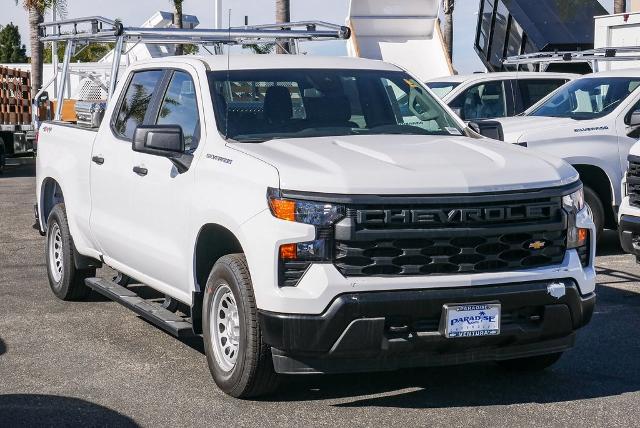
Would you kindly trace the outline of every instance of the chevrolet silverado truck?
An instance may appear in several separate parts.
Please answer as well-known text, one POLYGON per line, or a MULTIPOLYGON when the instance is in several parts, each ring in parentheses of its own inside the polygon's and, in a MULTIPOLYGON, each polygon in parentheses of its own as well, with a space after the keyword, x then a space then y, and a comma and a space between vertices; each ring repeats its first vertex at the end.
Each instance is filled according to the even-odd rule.
POLYGON ((119 81, 98 128, 57 121, 44 122, 40 128, 35 210, 41 233, 46 234, 46 264, 51 290, 61 300, 82 299, 92 288, 177 336, 202 335, 210 371, 219 388, 234 397, 252 397, 273 391, 281 374, 371 371, 494 360, 507 367, 527 370, 547 368, 575 343, 576 331, 589 322, 595 305, 594 225, 584 202, 582 184, 575 169, 560 159, 482 137, 471 130, 414 77, 392 64, 362 59, 281 55, 170 57, 143 61, 130 66, 119 81), (162 305, 137 292, 140 283, 165 297, 162 305), (106 264, 121 274, 118 279, 96 277, 96 269, 106 264))
POLYGON ((631 147, 640 137, 640 73, 636 68, 595 73, 578 78, 564 85, 543 99, 519 116, 508 118, 498 118, 479 124, 482 135, 496 138, 564 159, 577 170, 583 183, 586 202, 591 209, 598 237, 604 228, 617 229, 618 210, 622 200, 620 185, 627 168, 627 156, 631 147))
POLYGON ((525 111, 554 90, 578 76, 574 74, 545 72, 530 72, 519 71, 511 72, 477 73, 470 75, 456 75, 437 78, 427 81, 426 85, 450 107, 461 118, 466 121, 507 117, 518 115, 525 111))

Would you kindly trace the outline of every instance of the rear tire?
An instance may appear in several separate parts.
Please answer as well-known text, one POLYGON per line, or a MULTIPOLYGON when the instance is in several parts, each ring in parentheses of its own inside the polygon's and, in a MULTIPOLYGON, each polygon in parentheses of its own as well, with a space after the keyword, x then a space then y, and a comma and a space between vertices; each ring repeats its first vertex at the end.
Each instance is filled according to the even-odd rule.
POLYGON ((541 371, 548 368, 557 362, 563 354, 563 352, 536 356, 516 359, 497 361, 498 365, 507 370, 525 372, 532 372, 541 371))
POLYGON ((86 278, 95 276, 95 268, 83 270, 75 268, 74 257, 75 250, 69 228, 64 204, 58 204, 52 210, 47 221, 46 248, 46 260, 47 272, 50 286, 54 294, 61 300, 70 301, 83 299, 88 294, 89 289, 84 282, 86 278))
POLYGON ((595 240, 597 243, 602 235, 604 229, 605 215, 604 207, 602 202, 595 191, 590 188, 585 186, 584 191, 585 202, 590 209, 593 215, 593 219, 596 229, 596 235, 595 240))
POLYGON ((221 257, 215 264, 209 276, 206 286, 203 304, 203 333, 205 350, 210 371, 216 384, 227 394, 237 398, 256 397, 270 393, 277 388, 278 378, 274 370, 270 347, 262 341, 261 332, 249 269, 244 254, 232 254, 221 257))

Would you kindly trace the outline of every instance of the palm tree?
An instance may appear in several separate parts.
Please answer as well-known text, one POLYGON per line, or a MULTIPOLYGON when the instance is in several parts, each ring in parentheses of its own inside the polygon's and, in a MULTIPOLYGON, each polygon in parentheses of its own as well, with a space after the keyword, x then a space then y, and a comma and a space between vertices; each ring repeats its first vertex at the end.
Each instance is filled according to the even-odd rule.
POLYGON ((453 13, 455 4, 455 0, 443 0, 444 24, 444 28, 443 32, 444 40, 447 50, 447 54, 450 61, 453 61, 453 31, 454 27, 453 18, 453 13))
MULTIPOLYGON (((43 52, 44 48, 38 37, 38 27, 44 20, 45 13, 55 6, 60 14, 64 15, 66 11, 66 0, 22 0, 23 7, 27 10, 29 16, 28 20, 29 24, 30 34, 31 64, 31 75, 32 97, 36 94, 42 86, 43 66, 43 52)), ((15 0, 15 4, 19 4, 19 0, 15 0)))
POLYGON ((614 0, 614 13, 625 13, 626 11, 626 0, 614 0))
MULTIPOLYGON (((276 0, 276 23, 286 23, 290 22, 290 0, 276 0)), ((289 48, 288 43, 277 43, 277 54, 289 53, 289 48)))
MULTIPOLYGON (((183 29, 183 4, 184 0, 170 0, 174 8, 173 20, 173 24, 175 28, 183 29)), ((175 50, 175 55, 184 55, 184 46, 178 43, 175 50)))

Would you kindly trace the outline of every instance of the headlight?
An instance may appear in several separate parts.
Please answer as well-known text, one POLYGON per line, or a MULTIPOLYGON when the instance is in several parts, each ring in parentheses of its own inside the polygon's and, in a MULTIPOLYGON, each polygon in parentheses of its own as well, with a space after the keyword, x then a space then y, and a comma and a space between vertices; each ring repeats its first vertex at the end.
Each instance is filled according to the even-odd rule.
POLYGON ((313 225, 323 227, 329 226, 333 224, 344 216, 344 206, 327 203, 287 199, 281 198, 274 194, 268 196, 270 210, 275 217, 280 219, 313 225))
POLYGON ((567 249, 583 247, 587 244, 588 234, 588 229, 584 228, 578 228, 576 224, 577 213, 581 211, 585 206, 585 204, 583 188, 582 188, 568 195, 563 196, 562 201, 563 207, 567 214, 567 249))
POLYGON ((278 260, 279 271, 278 278, 279 286, 296 286, 306 270, 312 263, 329 263, 332 258, 332 239, 333 233, 331 226, 345 216, 345 207, 337 204, 303 200, 283 198, 277 190, 269 189, 267 196, 269 208, 274 217, 284 220, 307 224, 315 226, 316 232, 316 238, 312 241, 288 243, 283 244, 279 247, 278 260))
POLYGON ((563 204, 563 208, 569 212, 574 211, 577 213, 583 209, 585 205, 583 188, 580 189, 568 195, 563 196, 562 202, 563 204))

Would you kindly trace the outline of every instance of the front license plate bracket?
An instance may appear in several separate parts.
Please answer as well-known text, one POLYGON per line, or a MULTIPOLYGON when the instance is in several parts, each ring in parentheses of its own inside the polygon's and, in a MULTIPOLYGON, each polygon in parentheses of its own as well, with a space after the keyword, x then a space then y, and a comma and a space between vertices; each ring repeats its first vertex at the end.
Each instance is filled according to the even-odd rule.
POLYGON ((439 330, 442 335, 447 338, 479 337, 488 336, 495 336, 500 334, 501 314, 501 306, 500 302, 483 302, 479 303, 451 304, 444 304, 443 306, 439 330))

